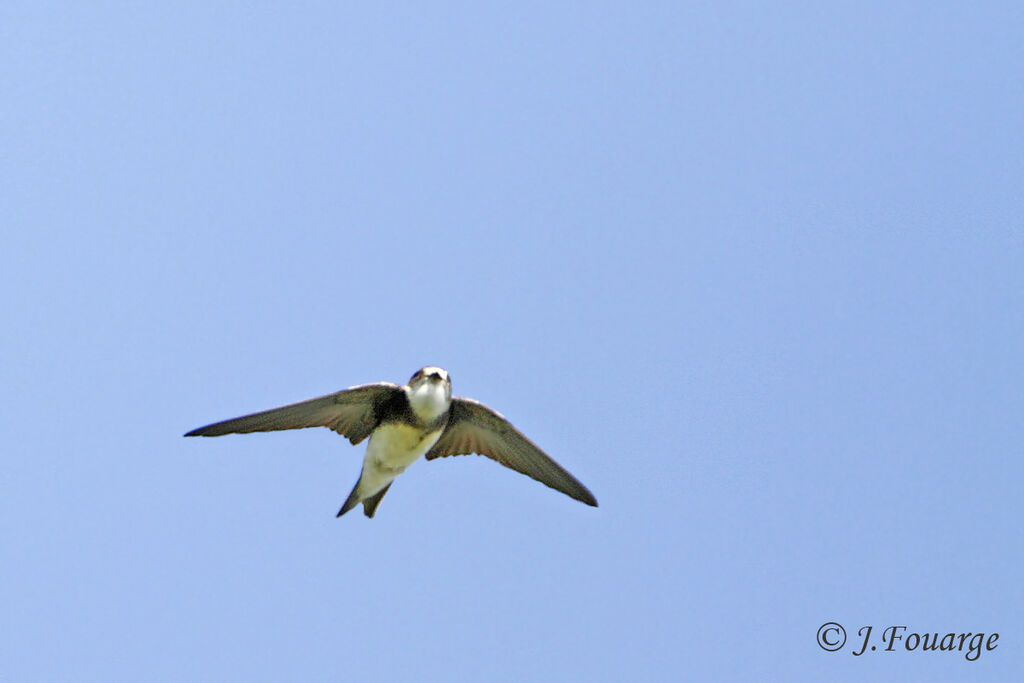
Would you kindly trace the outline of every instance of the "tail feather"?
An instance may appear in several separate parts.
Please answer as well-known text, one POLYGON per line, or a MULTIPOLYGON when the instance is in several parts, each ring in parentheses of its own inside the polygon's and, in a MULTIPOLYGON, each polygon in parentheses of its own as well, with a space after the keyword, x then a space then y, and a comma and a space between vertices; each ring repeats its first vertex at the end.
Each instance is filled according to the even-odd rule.
POLYGON ((377 493, 361 502, 363 502, 365 516, 369 518, 373 518, 375 512, 383 497, 391 486, 392 481, 377 493))
POLYGON ((361 480, 361 478, 353 488, 350 494, 335 517, 339 518, 352 509, 360 502, 358 491, 361 480))

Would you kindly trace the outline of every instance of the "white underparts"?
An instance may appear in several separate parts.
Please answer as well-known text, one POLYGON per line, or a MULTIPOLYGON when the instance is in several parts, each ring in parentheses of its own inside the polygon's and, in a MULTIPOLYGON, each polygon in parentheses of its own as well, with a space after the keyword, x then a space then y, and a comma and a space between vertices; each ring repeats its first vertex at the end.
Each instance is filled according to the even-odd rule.
MULTIPOLYGON (((392 422, 380 426, 372 434, 368 444, 358 489, 359 500, 363 500, 377 493, 390 483, 410 465, 429 451, 441 436, 443 428, 430 432, 425 432, 420 428, 401 422, 392 422)), ((424 424, 431 424, 449 409, 450 401, 450 383, 423 380, 410 387, 405 387, 410 406, 418 419, 424 424)))
POLYGON ((358 491, 360 500, 370 497, 378 492, 390 483, 410 465, 429 451, 440 437, 443 429, 425 433, 420 429, 404 423, 395 422, 383 425, 373 432, 368 444, 358 491))

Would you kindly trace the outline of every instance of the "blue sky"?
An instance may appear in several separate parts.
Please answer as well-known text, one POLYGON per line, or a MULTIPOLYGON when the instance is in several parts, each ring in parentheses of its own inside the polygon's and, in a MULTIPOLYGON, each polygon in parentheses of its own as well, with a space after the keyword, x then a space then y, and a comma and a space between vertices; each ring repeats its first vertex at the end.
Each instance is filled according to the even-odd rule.
POLYGON ((852 3, 775 7, 763 3, 353 4, 348 3, 7 3, 0 10, 0 351, 4 392, 0 591, 0 680, 40 680, 1007 680, 1024 669, 1022 503, 1024 258, 1024 12, 1020 4, 852 3), (478 456, 417 463, 393 486, 374 519, 333 516, 357 478, 363 451, 325 429, 207 439, 180 437, 202 424, 372 381, 402 381, 426 363, 449 369, 456 393, 493 405, 584 482, 602 503, 593 510, 478 456), (858 628, 906 625, 911 632, 999 632, 998 647, 971 663, 958 653, 892 651, 850 656, 858 628), (851 642, 834 655, 818 648, 815 632, 828 620, 845 625, 851 642))

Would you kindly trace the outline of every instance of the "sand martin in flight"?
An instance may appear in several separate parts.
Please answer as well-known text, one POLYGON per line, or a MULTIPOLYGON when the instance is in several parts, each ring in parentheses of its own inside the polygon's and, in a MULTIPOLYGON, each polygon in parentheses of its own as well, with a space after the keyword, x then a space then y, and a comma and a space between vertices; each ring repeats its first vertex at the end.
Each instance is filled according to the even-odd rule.
POLYGON ((588 505, 597 506, 597 501, 587 488, 510 424, 503 416, 474 400, 452 396, 450 377, 444 369, 428 366, 415 373, 406 385, 379 383, 357 386, 318 398, 213 424, 190 431, 184 436, 210 436, 324 426, 346 437, 355 445, 369 437, 360 478, 338 513, 339 517, 362 502, 365 516, 372 518, 381 500, 396 477, 422 455, 428 459, 472 453, 481 454, 588 505))

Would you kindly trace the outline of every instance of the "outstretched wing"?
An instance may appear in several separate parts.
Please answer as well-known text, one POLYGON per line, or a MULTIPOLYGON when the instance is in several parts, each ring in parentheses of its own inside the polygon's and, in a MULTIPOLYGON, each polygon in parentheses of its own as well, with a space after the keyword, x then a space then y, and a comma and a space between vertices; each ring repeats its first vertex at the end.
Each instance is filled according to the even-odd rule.
POLYGON ((449 423, 439 440, 426 455, 427 460, 448 456, 475 453, 490 457, 503 465, 528 476, 579 501, 597 507, 597 501, 587 488, 516 429, 501 415, 476 401, 464 398, 454 398, 451 403, 449 423))
POLYGON ((407 400, 400 386, 389 383, 377 383, 353 387, 333 394, 213 424, 190 431, 184 436, 218 436, 231 433, 245 433, 294 429, 324 426, 350 439, 353 444, 357 444, 371 434, 384 416, 396 408, 396 402, 407 400))

